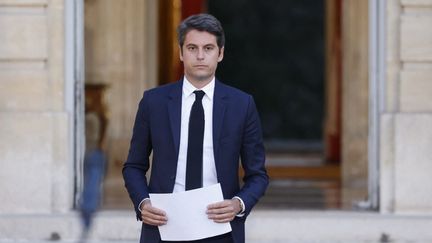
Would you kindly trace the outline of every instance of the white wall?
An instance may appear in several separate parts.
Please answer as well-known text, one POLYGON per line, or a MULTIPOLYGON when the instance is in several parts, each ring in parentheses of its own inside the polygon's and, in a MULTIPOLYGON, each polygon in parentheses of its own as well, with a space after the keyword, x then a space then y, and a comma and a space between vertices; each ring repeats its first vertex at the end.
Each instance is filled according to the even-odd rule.
POLYGON ((431 80, 432 68, 432 0, 402 0, 400 1, 387 1, 387 64, 385 111, 381 117, 381 208, 383 212, 410 213, 417 213, 421 214, 432 213, 432 178, 429 173, 432 169, 432 158, 431 154, 432 142, 432 84, 431 80))
POLYGON ((26 0, 16 1, 0 0, 0 152, 0 188, 2 200, 0 209, 0 213, 45 213, 70 210, 72 201, 72 180, 69 166, 72 160, 67 156, 70 139, 68 131, 69 115, 65 110, 64 89, 64 25, 63 1, 55 0, 26 0))

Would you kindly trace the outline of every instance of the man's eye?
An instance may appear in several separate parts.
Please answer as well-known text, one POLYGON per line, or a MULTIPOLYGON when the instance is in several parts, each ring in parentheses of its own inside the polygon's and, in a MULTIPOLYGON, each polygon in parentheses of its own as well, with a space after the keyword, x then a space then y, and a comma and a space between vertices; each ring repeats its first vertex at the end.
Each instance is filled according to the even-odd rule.
POLYGON ((188 47, 189 52, 190 51, 193 51, 197 48, 193 47, 188 47))
POLYGON ((214 47, 210 46, 209 47, 205 47, 206 52, 207 51, 210 51, 214 49, 214 47))

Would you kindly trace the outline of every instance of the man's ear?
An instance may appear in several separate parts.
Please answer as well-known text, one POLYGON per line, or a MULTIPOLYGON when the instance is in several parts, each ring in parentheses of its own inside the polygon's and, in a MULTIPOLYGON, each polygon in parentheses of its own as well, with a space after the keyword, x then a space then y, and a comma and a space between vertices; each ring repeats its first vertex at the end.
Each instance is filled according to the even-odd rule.
POLYGON ((183 53, 182 48, 181 46, 177 46, 179 47, 179 55, 180 61, 184 62, 183 61, 183 55, 182 57, 183 53))
POLYGON ((224 47, 220 48, 219 51, 218 62, 221 62, 223 60, 224 54, 224 47))

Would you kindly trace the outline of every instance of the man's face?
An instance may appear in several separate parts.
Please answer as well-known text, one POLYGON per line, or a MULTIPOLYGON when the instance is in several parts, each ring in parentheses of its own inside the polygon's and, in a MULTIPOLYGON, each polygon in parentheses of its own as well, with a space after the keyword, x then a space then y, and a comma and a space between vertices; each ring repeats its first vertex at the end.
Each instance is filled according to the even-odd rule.
POLYGON ((195 30, 191 30, 186 34, 182 50, 180 53, 180 58, 184 66, 184 71, 187 79, 193 83, 204 82, 209 82, 215 74, 218 62, 220 62, 223 58, 223 54, 224 48, 219 49, 216 41, 216 37, 208 32, 195 30))

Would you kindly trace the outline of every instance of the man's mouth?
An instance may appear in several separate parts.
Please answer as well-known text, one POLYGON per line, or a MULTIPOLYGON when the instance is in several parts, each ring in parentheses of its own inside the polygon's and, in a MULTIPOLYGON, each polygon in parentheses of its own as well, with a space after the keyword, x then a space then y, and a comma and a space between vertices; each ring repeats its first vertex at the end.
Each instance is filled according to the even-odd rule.
POLYGON ((207 65, 194 65, 195 68, 207 68, 207 65))

